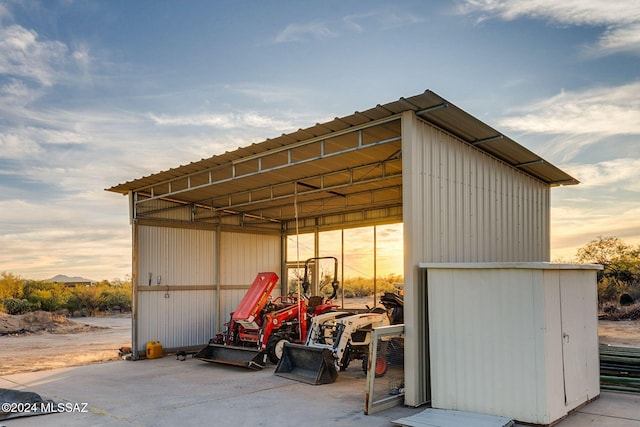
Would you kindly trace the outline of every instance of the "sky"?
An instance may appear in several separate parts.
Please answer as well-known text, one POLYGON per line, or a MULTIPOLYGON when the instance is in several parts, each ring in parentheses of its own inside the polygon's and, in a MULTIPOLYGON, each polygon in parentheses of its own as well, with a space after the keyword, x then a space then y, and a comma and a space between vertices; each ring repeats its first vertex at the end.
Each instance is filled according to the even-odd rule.
POLYGON ((431 90, 520 143, 581 181, 580 185, 551 189, 551 259, 571 260, 578 248, 599 236, 615 236, 634 246, 640 243, 640 4, 637 0, 508 0, 288 1, 32 0, 0 0, 0 271, 40 280, 61 274, 101 280, 126 277, 131 271, 131 237, 127 198, 104 190, 114 185, 346 115, 431 90))

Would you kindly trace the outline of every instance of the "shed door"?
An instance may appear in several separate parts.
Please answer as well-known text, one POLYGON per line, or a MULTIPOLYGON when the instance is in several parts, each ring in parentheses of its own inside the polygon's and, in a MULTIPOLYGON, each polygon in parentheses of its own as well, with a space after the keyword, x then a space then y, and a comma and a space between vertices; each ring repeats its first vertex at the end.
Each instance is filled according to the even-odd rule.
POLYGON ((568 280, 560 282, 561 319, 562 331, 562 346, 564 379, 565 405, 573 407, 577 401, 587 401, 588 389, 587 352, 585 352, 587 338, 584 315, 587 301, 584 290, 584 284, 576 280, 568 280))

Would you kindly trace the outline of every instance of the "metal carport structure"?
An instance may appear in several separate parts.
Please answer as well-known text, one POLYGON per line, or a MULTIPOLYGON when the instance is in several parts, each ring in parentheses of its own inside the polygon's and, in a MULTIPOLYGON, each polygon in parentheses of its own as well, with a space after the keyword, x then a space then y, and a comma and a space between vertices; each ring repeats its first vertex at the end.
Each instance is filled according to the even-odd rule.
POLYGON ((232 311, 255 271, 284 271, 284 242, 288 234, 388 223, 404 223, 404 257, 406 350, 407 385, 406 403, 417 406, 428 399, 428 373, 426 297, 418 265, 424 262, 504 262, 549 260, 549 188, 579 183, 575 179, 516 142, 427 89, 423 94, 394 101, 242 148, 111 187, 107 190, 128 195, 133 233, 132 280, 134 287, 133 344, 136 353, 142 351, 145 340, 160 339, 171 349, 202 344, 220 328, 220 317, 232 311))

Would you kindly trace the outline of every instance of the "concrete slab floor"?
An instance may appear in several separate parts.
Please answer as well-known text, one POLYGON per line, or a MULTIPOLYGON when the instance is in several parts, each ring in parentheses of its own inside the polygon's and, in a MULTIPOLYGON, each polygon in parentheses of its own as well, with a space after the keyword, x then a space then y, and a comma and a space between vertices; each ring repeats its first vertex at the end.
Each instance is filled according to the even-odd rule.
MULTIPOLYGON (((39 393, 45 399, 76 404, 75 410, 81 410, 86 402, 86 412, 69 412, 0 421, 0 425, 14 427, 39 425, 56 426, 168 426, 185 425, 246 426, 297 426, 301 424, 317 426, 391 426, 390 421, 422 411, 424 408, 396 407, 371 416, 363 415, 363 403, 366 380, 357 363, 339 376, 334 384, 313 386, 274 375, 272 365, 259 372, 234 367, 210 364, 191 358, 181 362, 168 355, 166 358, 131 362, 122 361, 12 375, 0 377, 0 387, 39 393)), ((558 426, 563 427, 591 426, 614 427, 640 427, 640 395, 604 392, 599 399, 563 420, 558 426)))
POLYGON ((54 426, 167 426, 188 425, 243 426, 298 426, 302 423, 315 426, 388 426, 390 421, 422 410, 398 407, 376 415, 367 416, 363 414, 365 376, 356 363, 341 375, 334 384, 313 386, 273 375, 274 365, 269 365, 261 371, 253 371, 237 367, 212 364, 189 358, 185 361, 179 361, 169 355, 165 358, 132 362, 123 361, 5 376, 0 378, 0 387, 37 392, 45 399, 74 403, 87 403, 88 413, 61 413, 0 421, 8 427, 41 425, 54 426))
POLYGON ((558 427, 583 427, 587 426, 600 427, 640 427, 640 394, 623 393, 615 392, 601 392, 600 397, 582 408, 574 412, 557 424, 558 427))

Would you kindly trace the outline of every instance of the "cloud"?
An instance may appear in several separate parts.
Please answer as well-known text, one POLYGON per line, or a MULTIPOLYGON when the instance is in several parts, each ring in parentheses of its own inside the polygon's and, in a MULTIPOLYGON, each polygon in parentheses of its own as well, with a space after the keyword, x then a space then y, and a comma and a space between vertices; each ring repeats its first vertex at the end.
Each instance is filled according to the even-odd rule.
POLYGON ((567 164, 562 167, 583 182, 579 186, 559 187, 552 191, 552 206, 551 213, 553 258, 570 258, 575 256, 575 248, 583 246, 599 235, 617 236, 630 244, 640 244, 640 208, 637 201, 640 200, 640 159, 626 158, 618 158, 590 164, 567 164))
POLYGON ((18 25, 11 25, 7 27, 0 27, 0 74, 9 75, 29 79, 45 86, 52 86, 59 78, 56 64, 62 63, 66 58, 68 49, 63 43, 56 41, 44 41, 38 40, 38 34, 34 31, 26 29, 18 25))
POLYGON ((640 238, 637 233, 640 228, 640 209, 636 203, 606 203, 606 200, 596 204, 592 195, 591 200, 580 203, 561 200, 555 202, 551 209, 551 235, 552 259, 564 258, 570 259, 576 256, 576 248, 581 247, 599 236, 617 236, 629 244, 634 245, 640 244, 640 238))
POLYGON ((41 147, 37 144, 30 140, 25 141, 16 129, 16 131, 5 133, 0 133, 0 152, 2 152, 1 159, 21 159, 26 157, 35 155, 41 152, 41 147))
POLYGON ((608 160, 597 163, 589 164, 564 165, 565 168, 570 169, 572 173, 581 181, 581 188, 594 187, 604 187, 613 188, 617 190, 626 190, 640 193, 640 159, 628 158, 620 158, 618 159, 608 160))
POLYGON ((14 17, 5 5, 0 5, 0 76, 21 82, 32 89, 37 87, 50 88, 61 82, 77 85, 79 80, 77 74, 78 70, 85 81, 89 80, 89 68, 93 60, 86 45, 80 43, 78 49, 72 49, 61 41, 43 39, 36 30, 26 28, 12 22, 14 17))
POLYGON ((521 114, 506 118, 500 121, 501 126, 520 131, 553 134, 583 135, 594 134, 603 136, 620 135, 640 135, 640 81, 619 86, 601 87, 569 92, 563 91, 557 95, 521 109, 521 114))
POLYGON ((169 115, 149 113, 148 116, 156 125, 163 126, 200 126, 224 129, 241 129, 246 127, 268 129, 278 130, 293 129, 293 125, 289 122, 252 112, 243 112, 241 113, 225 113, 219 114, 215 113, 205 114, 197 114, 189 116, 169 116, 169 115))
POLYGON ((524 133, 556 135, 549 143, 549 151, 555 154, 563 153, 565 161, 576 155, 583 147, 600 142, 608 138, 627 135, 640 135, 640 81, 623 85, 591 88, 577 91, 563 91, 557 95, 513 111, 510 115, 498 121, 500 127, 524 133))
POLYGON ((8 78, 6 83, 0 86, 0 111, 3 111, 5 117, 10 114, 15 116, 16 108, 21 109, 21 108, 37 99, 40 95, 40 91, 35 90, 27 85, 24 81, 13 78, 8 78))
POLYGON ((348 29, 358 32, 363 32, 368 28, 372 27, 376 29, 387 30, 423 22, 423 18, 417 15, 402 11, 388 10, 377 10, 360 14, 353 14, 345 16, 343 20, 348 29))
POLYGON ((8 9, 2 4, 0 4, 0 24, 4 19, 8 18, 12 17, 12 16, 8 9))
POLYGON ((290 104, 298 102, 311 94, 307 87, 282 85, 272 85, 262 82, 258 83, 243 83, 225 84, 223 89, 232 92, 234 99, 241 95, 251 98, 252 104, 257 100, 262 103, 267 104, 290 104))
POLYGON ((612 27, 607 29, 604 34, 600 37, 598 45, 599 49, 596 49, 595 54, 599 51, 613 53, 628 50, 633 50, 640 51, 640 22, 635 22, 618 27, 612 27))
POLYGON ((386 8, 362 13, 346 15, 342 18, 329 22, 315 22, 303 24, 290 24, 274 38, 275 43, 296 42, 300 42, 312 40, 323 40, 338 37, 348 32, 362 33, 369 30, 383 31, 419 23, 425 20, 418 15, 393 8, 386 8))
POLYGON ((100 191, 93 198, 83 194, 73 195, 83 198, 82 204, 57 193, 53 199, 30 201, 19 199, 0 200, 0 209, 3 219, 0 229, 0 265, 8 271, 31 278, 42 279, 61 273, 71 272, 101 279, 117 276, 123 277, 130 272, 130 261, 127 254, 130 249, 130 231, 126 225, 126 199, 114 199, 113 195, 100 191), (101 219, 95 218, 99 210, 101 219), (122 221, 113 221, 115 217, 122 221))
POLYGON ((304 24, 288 24, 275 38, 275 43, 298 42, 313 40, 322 40, 337 37, 337 33, 328 28, 324 23, 316 22, 304 24))
POLYGON ((600 0, 566 0, 562 1, 552 0, 465 0, 458 9, 462 13, 480 13, 479 21, 484 21, 495 15, 504 20, 513 20, 523 17, 529 17, 548 20, 558 24, 580 26, 605 26, 606 30, 593 48, 592 53, 607 54, 619 51, 627 51, 640 53, 640 37, 637 32, 640 24, 640 2, 633 0, 619 0, 611 2, 600 0))

